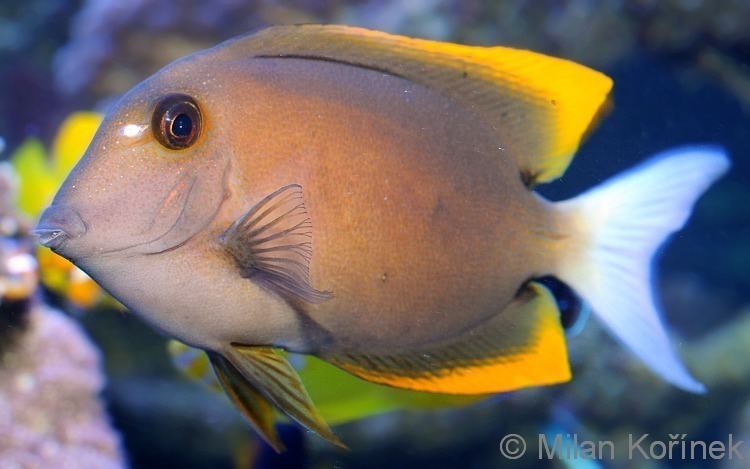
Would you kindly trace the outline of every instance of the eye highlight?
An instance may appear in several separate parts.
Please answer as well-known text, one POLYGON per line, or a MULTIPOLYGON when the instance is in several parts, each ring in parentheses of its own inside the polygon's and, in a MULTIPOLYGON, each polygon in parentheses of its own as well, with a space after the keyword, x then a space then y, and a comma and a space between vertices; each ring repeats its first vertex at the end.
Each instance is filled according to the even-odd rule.
POLYGON ((177 150, 185 149, 193 145, 200 135, 202 124, 200 109, 192 97, 182 94, 171 94, 166 96, 156 105, 152 118, 152 128, 155 138, 166 148, 177 150))

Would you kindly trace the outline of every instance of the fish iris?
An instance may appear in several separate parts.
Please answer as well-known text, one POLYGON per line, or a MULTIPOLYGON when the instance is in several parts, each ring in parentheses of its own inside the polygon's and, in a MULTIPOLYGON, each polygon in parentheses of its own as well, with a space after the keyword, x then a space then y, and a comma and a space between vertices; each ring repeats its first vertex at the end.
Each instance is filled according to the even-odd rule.
POLYGON ((193 145, 200 135, 201 125, 201 114, 197 104, 192 97, 182 94, 171 94, 162 98, 160 102, 155 106, 152 118, 152 128, 157 141, 168 149, 179 150, 187 148, 193 145))

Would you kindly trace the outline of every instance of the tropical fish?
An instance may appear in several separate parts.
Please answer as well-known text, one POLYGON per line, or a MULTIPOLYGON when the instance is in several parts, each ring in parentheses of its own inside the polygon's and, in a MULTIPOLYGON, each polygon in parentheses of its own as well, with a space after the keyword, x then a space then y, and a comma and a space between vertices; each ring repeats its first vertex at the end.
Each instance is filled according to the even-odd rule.
MULTIPOLYGON (((458 406, 474 403, 486 396, 460 395, 418 392, 367 382, 312 356, 297 355, 289 358, 319 412, 329 424, 337 425, 396 410, 411 410, 434 409, 458 406)), ((213 390, 222 390, 212 371, 209 359, 204 352, 171 339, 168 344, 168 350, 174 364, 185 376, 213 390)))
POLYGON ((272 424, 274 407, 329 441, 342 445, 315 407, 295 371, 279 349, 314 355, 365 380, 411 390, 456 394, 486 394, 569 381, 571 374, 558 309, 551 293, 537 278, 554 276, 574 289, 618 338, 659 375, 687 391, 702 392, 704 387, 690 375, 672 348, 656 309, 649 282, 651 256, 666 237, 684 224, 696 199, 730 166, 721 149, 699 146, 673 151, 568 201, 553 203, 534 193, 534 186, 559 178, 608 98, 612 83, 605 75, 569 61, 505 47, 476 47, 421 40, 344 26, 276 26, 175 61, 123 96, 107 115, 87 151, 41 217, 36 232, 41 243, 73 261, 125 305, 163 333, 206 351, 222 387, 263 437, 277 450, 282 446, 272 424))

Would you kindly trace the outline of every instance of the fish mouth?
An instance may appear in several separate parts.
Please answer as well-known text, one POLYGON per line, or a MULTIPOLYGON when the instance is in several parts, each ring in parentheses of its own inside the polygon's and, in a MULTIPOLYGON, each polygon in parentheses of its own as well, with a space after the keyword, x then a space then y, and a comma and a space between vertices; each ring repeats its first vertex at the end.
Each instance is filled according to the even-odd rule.
POLYGON ((87 227, 80 215, 74 210, 65 206, 53 205, 44 211, 37 227, 31 230, 31 234, 35 236, 41 245, 58 251, 63 245, 67 241, 74 238, 81 238, 87 231, 87 227))
MULTIPOLYGON (((142 234, 146 234, 157 226, 157 220, 161 217, 167 217, 170 221, 164 230, 145 240, 124 246, 111 249, 98 251, 96 255, 113 255, 123 253, 128 254, 141 247, 140 254, 151 255, 175 249, 188 241, 190 237, 186 239, 174 239, 170 235, 178 229, 181 222, 186 215, 188 202, 196 184, 197 177, 193 175, 181 179, 171 188, 148 227, 142 234)), ((36 228, 31 230, 31 234, 36 237, 39 244, 63 255, 64 247, 68 241, 83 236, 87 231, 86 225, 76 211, 65 206, 53 205, 44 211, 36 228)), ((91 253, 81 253, 79 257, 88 257, 91 253)))
MULTIPOLYGON (((149 215, 131 231, 127 227, 107 226, 99 228, 92 224, 91 241, 84 246, 76 246, 77 258, 121 256, 137 256, 161 254, 182 247, 208 226, 214 219, 229 196, 228 183, 229 161, 225 161, 219 184, 211 185, 214 181, 205 179, 200 171, 186 171, 165 191, 161 195, 161 200, 149 215)), ((69 224, 58 222, 44 213, 36 230, 41 243, 57 249, 64 245, 66 251, 73 248, 67 244, 87 231, 86 225, 76 212, 69 216, 71 220, 76 219, 78 223, 69 224)), ((92 207, 94 219, 99 212, 110 207, 92 207)), ((54 206, 47 210, 52 211, 54 206)))
POLYGON ((71 237, 64 230, 57 228, 36 228, 31 231, 31 234, 36 237, 39 244, 45 247, 52 249, 58 248, 71 237))

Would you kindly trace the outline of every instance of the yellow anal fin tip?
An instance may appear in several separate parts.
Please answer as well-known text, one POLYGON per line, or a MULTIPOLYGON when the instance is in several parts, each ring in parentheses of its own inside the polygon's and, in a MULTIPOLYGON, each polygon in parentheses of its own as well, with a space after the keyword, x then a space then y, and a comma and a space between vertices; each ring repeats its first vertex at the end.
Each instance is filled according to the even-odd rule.
POLYGON ((333 432, 313 403, 308 394, 296 371, 282 355, 271 347, 255 347, 233 344, 226 350, 226 357, 242 376, 246 380, 258 389, 260 393, 290 418, 335 446, 345 449, 349 449, 333 432))
POLYGON ((249 421, 261 438, 278 453, 284 452, 286 448, 282 442, 275 428, 275 417, 273 407, 261 394, 258 390, 247 381, 231 363, 217 353, 208 353, 209 357, 218 379, 229 398, 249 421))
POLYGON ((569 381, 571 376, 564 333, 555 301, 550 292, 543 286, 532 282, 516 300, 479 328, 449 342, 422 350, 394 354, 368 355, 349 354, 323 358, 347 371, 366 380, 395 387, 438 393, 479 395, 513 391, 527 387, 558 384, 569 381))

